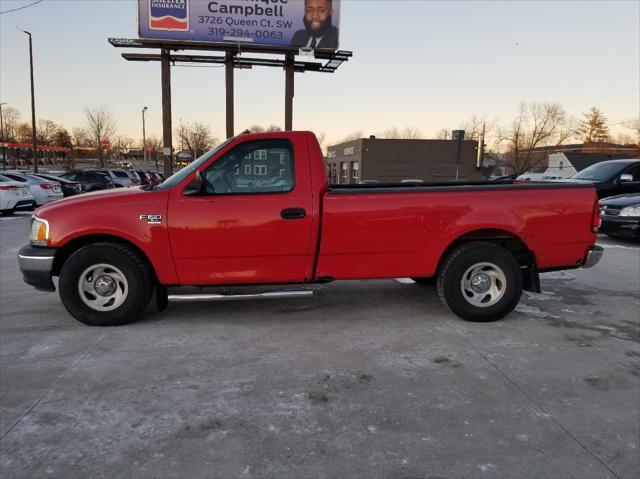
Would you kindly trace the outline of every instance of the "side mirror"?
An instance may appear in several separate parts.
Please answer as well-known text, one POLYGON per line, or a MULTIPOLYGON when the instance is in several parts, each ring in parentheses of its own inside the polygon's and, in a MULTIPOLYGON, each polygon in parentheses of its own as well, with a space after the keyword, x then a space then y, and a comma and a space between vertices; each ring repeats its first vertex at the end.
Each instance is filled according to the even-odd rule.
POLYGON ((203 182, 203 177, 201 171, 197 171, 194 180, 184 189, 182 194, 185 196, 196 196, 202 194, 204 181, 203 182))
POLYGON ((619 180, 621 183, 626 182, 633 182, 633 175, 629 174, 622 174, 621 176, 620 174, 619 180))

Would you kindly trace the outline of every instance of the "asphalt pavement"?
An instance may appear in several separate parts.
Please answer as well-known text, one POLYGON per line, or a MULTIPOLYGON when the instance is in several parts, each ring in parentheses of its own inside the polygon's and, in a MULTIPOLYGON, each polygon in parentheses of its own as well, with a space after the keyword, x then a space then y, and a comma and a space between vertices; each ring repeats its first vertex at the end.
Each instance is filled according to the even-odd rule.
POLYGON ((313 297, 209 303, 174 303, 162 314, 150 309, 139 323, 113 328, 92 328, 75 321, 65 310, 56 293, 38 292, 22 282, 15 255, 28 236, 29 214, 0 219, 0 477, 5 478, 431 478, 638 478, 640 465, 640 244, 599 238, 606 254, 596 268, 544 274, 541 294, 525 293, 516 311, 497 323, 479 324, 462 321, 442 307, 433 288, 402 280, 337 282, 313 287, 313 297))

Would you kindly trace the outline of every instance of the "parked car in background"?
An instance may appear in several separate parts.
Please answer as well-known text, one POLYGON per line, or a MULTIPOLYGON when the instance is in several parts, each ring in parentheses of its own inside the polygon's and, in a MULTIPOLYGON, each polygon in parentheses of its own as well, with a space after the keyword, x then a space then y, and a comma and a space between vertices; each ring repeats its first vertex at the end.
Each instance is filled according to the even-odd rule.
POLYGON ((546 174, 542 173, 526 172, 517 177, 515 180, 518 181, 540 181, 544 179, 546 174))
POLYGON ((77 170, 64 173, 59 177, 61 178, 80 183, 84 192, 89 192, 94 191, 114 188, 113 182, 108 174, 91 171, 77 170))
POLYGON ((29 187, 33 199, 32 203, 34 207, 41 206, 55 200, 61 199, 64 197, 59 183, 48 180, 20 171, 13 170, 3 172, 2 174, 15 181, 17 181, 29 187))
POLYGON ((128 187, 134 185, 133 178, 128 172, 128 170, 111 168, 109 169, 88 170, 108 175, 116 188, 121 187, 128 187))
POLYGON ((155 185, 162 183, 164 181, 164 177, 159 173, 151 171, 148 171, 147 174, 151 177, 152 181, 155 185))
POLYGON ((0 175, 0 214, 5 215, 11 215, 18 209, 31 207, 33 203, 33 197, 28 186, 25 186, 23 182, 16 181, 4 175, 0 175))
POLYGON ((132 184, 131 186, 140 186, 142 185, 142 181, 137 171, 131 170, 125 170, 126 172, 129 176, 131 180, 132 184))
POLYGON ((148 173, 140 170, 136 170, 136 172, 140 178, 142 187, 143 186, 149 186, 151 183, 151 179, 148 173))
POLYGON ((33 175, 49 181, 54 181, 60 184, 63 195, 66 197, 81 193, 82 191, 82 185, 78 182, 73 181, 53 175, 42 173, 38 173, 33 175))
POLYGON ((601 224, 598 232, 614 237, 623 237, 640 239, 640 193, 630 193, 606 198, 600 201, 600 212, 601 224))
POLYGON ((558 181, 573 183, 592 184, 596 187, 599 198, 603 198, 623 194, 640 192, 640 160, 636 159, 624 159, 622 160, 613 160, 600 162, 588 167, 572 176, 558 181))

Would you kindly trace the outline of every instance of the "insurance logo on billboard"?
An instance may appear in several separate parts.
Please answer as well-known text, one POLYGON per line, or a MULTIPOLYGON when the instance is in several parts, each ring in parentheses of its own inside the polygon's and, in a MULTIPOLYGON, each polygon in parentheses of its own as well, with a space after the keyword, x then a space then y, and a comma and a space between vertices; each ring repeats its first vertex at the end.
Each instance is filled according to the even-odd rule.
POLYGON ((149 18, 148 27, 153 30, 172 31, 189 31, 189 16, 188 14, 189 0, 149 0, 149 18))
POLYGON ((266 45, 334 49, 338 48, 339 34, 340 0, 143 0, 139 0, 139 34, 141 38, 173 40, 246 43, 266 45))

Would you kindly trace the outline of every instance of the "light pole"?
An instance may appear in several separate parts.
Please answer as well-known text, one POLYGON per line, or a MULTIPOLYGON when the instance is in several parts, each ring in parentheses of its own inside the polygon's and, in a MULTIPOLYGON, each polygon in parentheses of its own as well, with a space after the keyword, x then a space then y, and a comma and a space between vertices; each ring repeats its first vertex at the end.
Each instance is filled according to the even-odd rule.
POLYGON ((3 171, 6 170, 6 148, 5 144, 4 127, 2 111, 2 105, 8 104, 5 101, 4 103, 0 103, 0 132, 2 145, 3 165, 3 171))
POLYGON ((34 173, 38 173, 38 161, 37 157, 36 136, 35 104, 34 91, 33 59, 32 48, 32 36, 30 32, 18 29, 29 36, 29 45, 30 67, 31 93, 32 126, 32 141, 33 149, 34 173))
POLYGON ((142 114, 143 134, 143 157, 145 165, 146 165, 147 158, 146 149, 146 140, 145 119, 145 112, 147 111, 148 107, 144 106, 142 110, 142 114))

